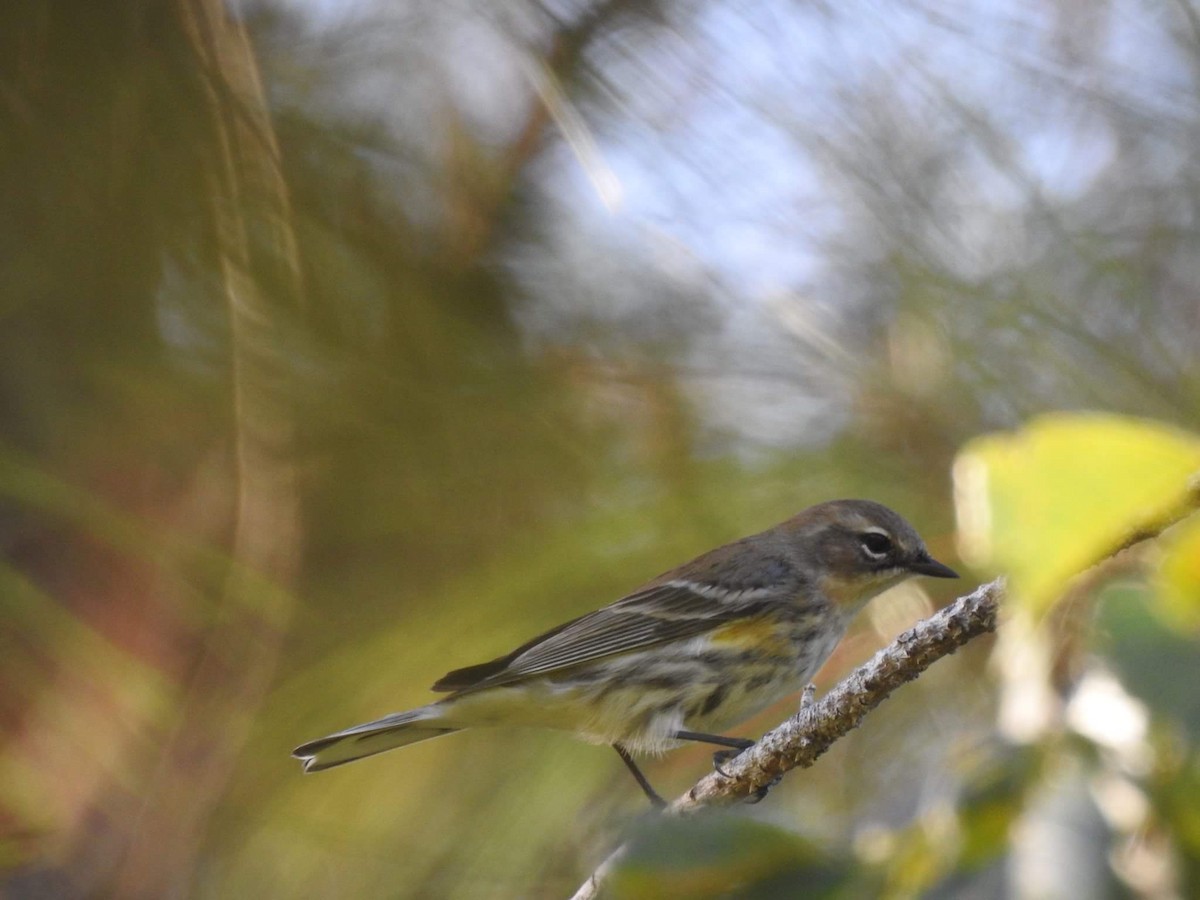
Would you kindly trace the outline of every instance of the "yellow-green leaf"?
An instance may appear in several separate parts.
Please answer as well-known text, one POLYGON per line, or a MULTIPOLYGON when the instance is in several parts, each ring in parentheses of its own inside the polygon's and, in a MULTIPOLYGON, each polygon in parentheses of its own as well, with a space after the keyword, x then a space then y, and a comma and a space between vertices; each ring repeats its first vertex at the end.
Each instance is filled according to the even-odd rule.
POLYGON ((954 472, 962 557, 975 567, 1010 574, 1014 595, 1042 611, 1058 596, 1068 579, 1109 552, 1133 532, 1159 520, 1182 503, 1200 468, 1200 437, 1159 423, 1110 415, 1088 414, 1055 414, 1038 418, 1017 432, 983 436, 967 444, 958 456, 954 472))
POLYGON ((1160 608, 1171 623, 1183 630, 1200 633, 1200 514, 1180 526, 1166 543, 1163 561, 1159 571, 1158 595, 1161 602, 1160 608))

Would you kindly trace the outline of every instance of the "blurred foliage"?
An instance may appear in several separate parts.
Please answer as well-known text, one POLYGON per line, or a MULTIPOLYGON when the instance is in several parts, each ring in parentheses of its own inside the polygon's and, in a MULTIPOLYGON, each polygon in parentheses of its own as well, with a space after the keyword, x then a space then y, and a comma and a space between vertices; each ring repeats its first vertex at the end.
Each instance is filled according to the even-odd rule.
POLYGON ((612 878, 610 889, 613 897, 634 900, 667 897, 715 898, 731 896, 761 898, 801 895, 816 898, 862 896, 868 885, 846 886, 851 860, 831 860, 789 831, 762 823, 718 815, 708 817, 673 821, 636 831, 630 836, 628 848, 612 878))
MULTIPOLYGON (((1189 896, 1200 882, 1200 774, 1194 694, 1197 533, 1194 520, 1083 578, 1063 580, 1182 489, 1200 419, 1196 285, 1200 196, 1200 18, 1189 3, 900 4, 621 0, 595 2, 114 0, 102 5, 15 0, 0 6, 0 602, 0 897, 565 897, 634 824, 635 848, 621 891, 668 894, 984 897, 1189 896), (1029 623, 1016 603, 1000 636, 944 660, 759 806, 713 821, 656 827, 614 754, 551 733, 466 733, 306 779, 287 752, 302 739, 428 699, 425 687, 446 670, 487 658, 701 551, 833 496, 872 496, 915 521, 937 557, 955 562, 949 472, 960 448, 995 474, 991 567, 1011 569, 1048 612, 1029 623), (1089 420, 1036 417, 1086 409, 1089 420)), ((823 686, 951 595, 942 583, 910 587, 872 605, 819 678, 823 686)), ((711 764, 701 747, 647 764, 655 785, 681 791, 711 764)), ((788 713, 787 703, 744 725, 754 735, 788 713)))
MULTIPOLYGON (((995 572, 1009 572, 1012 597, 1004 639, 1011 645, 1015 633, 1025 644, 1017 663, 1009 666, 1000 719, 1014 737, 1041 748, 1045 766, 1060 769, 1024 781, 1023 794, 1040 782, 1060 791, 1086 779, 1102 825, 1099 835, 1114 831, 1113 866, 1130 886, 1148 893, 1175 890, 1175 877, 1191 878, 1192 862, 1185 862, 1183 873, 1163 872, 1166 835, 1179 842, 1177 849, 1190 861, 1192 846, 1188 823, 1162 802, 1164 785, 1186 793, 1190 788, 1188 769, 1178 766, 1179 739, 1189 748, 1196 739, 1197 706, 1190 686, 1198 675, 1194 623, 1200 611, 1200 592, 1193 574, 1200 551, 1193 538, 1199 517, 1200 439, 1157 423, 1106 416, 1048 415, 1030 423, 1012 435, 986 435, 967 444, 954 465, 960 540, 965 557, 995 572), (1147 557, 1151 578, 1132 586, 1122 582, 1141 567, 1137 554, 1147 557), (1093 645, 1088 621, 1093 607, 1102 644, 1093 645), (1148 549, 1137 543, 1178 522, 1148 549), (1163 723, 1157 736, 1147 727, 1151 716, 1163 723), (1104 661, 1090 655, 1106 643, 1104 661)), ((1057 895, 1080 889, 1065 879, 1053 889, 1057 895)), ((1093 875, 1088 893, 1104 889, 1093 875)))

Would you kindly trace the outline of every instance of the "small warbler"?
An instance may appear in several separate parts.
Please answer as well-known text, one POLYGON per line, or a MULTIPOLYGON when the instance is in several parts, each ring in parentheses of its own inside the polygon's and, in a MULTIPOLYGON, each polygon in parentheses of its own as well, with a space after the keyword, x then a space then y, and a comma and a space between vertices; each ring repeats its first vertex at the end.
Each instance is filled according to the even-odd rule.
MULTIPOLYGON (((754 742, 719 734, 787 695, 803 689, 839 643, 854 615, 874 596, 914 574, 953 579, 957 573, 931 557, 917 532, 899 515, 881 504, 863 500, 836 500, 815 505, 771 529, 720 547, 657 577, 615 603, 554 628, 493 661, 450 671, 431 688, 451 695, 426 706, 394 714, 301 745, 292 752, 310 773, 470 727, 501 725, 541 726, 569 731, 586 741, 613 746, 653 804, 663 804, 631 757, 633 753, 658 753, 690 740, 743 750, 754 742)), ((716 753, 717 765, 733 752, 716 753)))

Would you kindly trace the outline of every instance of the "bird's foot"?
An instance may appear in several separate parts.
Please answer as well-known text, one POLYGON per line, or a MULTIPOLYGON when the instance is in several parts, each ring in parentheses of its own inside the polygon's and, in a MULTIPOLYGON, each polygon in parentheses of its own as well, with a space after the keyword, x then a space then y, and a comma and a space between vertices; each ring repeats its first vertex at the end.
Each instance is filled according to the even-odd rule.
POLYGON ((713 757, 713 767, 716 772, 726 778, 732 777, 721 767, 726 763, 735 758, 754 745, 754 741, 747 739, 729 739, 738 741, 734 749, 727 749, 714 752, 713 757))

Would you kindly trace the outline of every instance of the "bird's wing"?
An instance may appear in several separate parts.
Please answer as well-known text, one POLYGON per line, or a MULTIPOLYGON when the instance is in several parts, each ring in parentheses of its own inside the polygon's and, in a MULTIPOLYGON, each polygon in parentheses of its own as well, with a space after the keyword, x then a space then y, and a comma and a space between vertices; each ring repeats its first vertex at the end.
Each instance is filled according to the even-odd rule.
POLYGON ((775 591, 764 588, 730 590, 706 583, 680 578, 651 585, 609 606, 569 622, 531 640, 508 655, 483 664, 449 672, 432 687, 442 691, 466 691, 516 682, 535 676, 559 671, 603 658, 651 647, 665 642, 699 635, 731 620, 753 615, 766 609, 775 591))

